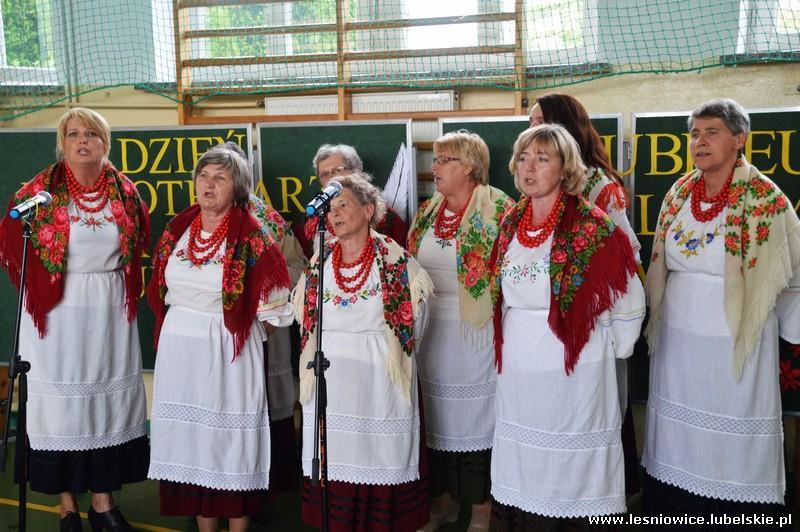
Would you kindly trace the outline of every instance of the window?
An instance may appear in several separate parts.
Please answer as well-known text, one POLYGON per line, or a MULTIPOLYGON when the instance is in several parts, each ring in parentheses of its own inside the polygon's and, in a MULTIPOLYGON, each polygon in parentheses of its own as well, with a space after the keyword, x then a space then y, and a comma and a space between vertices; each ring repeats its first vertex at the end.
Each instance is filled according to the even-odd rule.
POLYGON ((0 78, 6 85, 54 85, 58 83, 56 74, 52 30, 52 13, 45 8, 45 0, 0 0, 0 78))
POLYGON ((796 51, 800 50, 800 0, 743 0, 740 5, 739 30, 739 36, 736 50, 738 54, 767 54, 796 51))
POLYGON ((590 62, 596 60, 596 25, 597 12, 595 0, 525 0, 525 17, 527 56, 529 66, 549 66, 561 64, 590 62))

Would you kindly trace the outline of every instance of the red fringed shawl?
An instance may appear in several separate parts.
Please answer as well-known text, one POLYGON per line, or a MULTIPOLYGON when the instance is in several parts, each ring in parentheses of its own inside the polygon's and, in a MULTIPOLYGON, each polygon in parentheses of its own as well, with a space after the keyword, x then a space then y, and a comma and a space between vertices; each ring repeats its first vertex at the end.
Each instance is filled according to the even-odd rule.
MULTIPOLYGON (((232 207, 223 263, 222 296, 224 320, 225 326, 234 337, 234 357, 239 355, 249 336, 260 301, 266 301, 273 289, 291 287, 285 260, 272 239, 261 231, 260 223, 243 208, 232 207)), ((199 205, 193 205, 175 216, 168 224, 156 248, 153 258, 153 275, 147 289, 147 299, 155 315, 154 341, 157 348, 161 328, 167 310, 165 300, 167 290, 165 270, 176 243, 200 211, 199 205)))
MULTIPOLYGON (((22 187, 11 199, 7 213, 0 222, 0 263, 7 272, 12 283, 19 289, 22 249, 22 222, 9 218, 8 213, 14 205, 30 198, 41 191, 49 191, 53 198, 52 204, 40 208, 32 219, 32 232, 28 254, 28 270, 26 274, 26 308, 38 330, 41 338, 46 334, 46 314, 59 303, 63 295, 70 227, 67 209, 70 199, 66 184, 66 162, 60 161, 43 171, 22 187)), ((133 182, 107 162, 104 168, 108 184, 109 203, 115 223, 119 231, 119 242, 126 289, 127 320, 132 321, 136 316, 139 297, 142 291, 141 254, 149 245, 150 230, 148 210, 141 200, 133 182)))
MULTIPOLYGON (((611 308, 618 297, 626 293, 628 280, 637 271, 634 255, 628 238, 602 210, 580 197, 570 195, 564 204, 553 237, 549 268, 551 295, 548 323, 555 336, 564 344, 564 362, 567 375, 572 373, 600 315, 611 308)), ((500 234, 491 254, 494 311, 495 353, 498 372, 502 370, 502 306, 501 275, 502 261, 530 198, 524 197, 515 207, 507 212, 501 223, 500 234)))

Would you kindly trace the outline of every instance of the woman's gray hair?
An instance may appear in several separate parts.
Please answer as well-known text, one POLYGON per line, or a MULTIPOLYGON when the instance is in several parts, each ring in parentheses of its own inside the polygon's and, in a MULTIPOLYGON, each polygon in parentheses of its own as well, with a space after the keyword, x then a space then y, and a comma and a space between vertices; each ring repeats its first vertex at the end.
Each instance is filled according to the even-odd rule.
MULTIPOLYGON (((312 162, 315 172, 319 171, 319 163, 328 158, 335 155, 341 155, 345 162, 346 169, 362 173, 363 167, 362 161, 354 147, 343 144, 334 145, 328 144, 321 145, 315 155, 312 162)), ((369 174, 365 174, 370 178, 369 174)))
POLYGON ((200 172, 207 166, 213 164, 219 165, 226 170, 230 170, 234 185, 234 204, 239 207, 246 208, 253 185, 253 177, 251 165, 247 159, 239 153, 244 151, 240 148, 236 150, 226 144, 220 144, 210 149, 201 156, 197 163, 193 172, 193 178, 195 183, 200 172))
POLYGON ((742 106, 737 102, 731 99, 718 99, 704 103, 693 110, 687 121, 689 132, 693 128, 694 120, 700 118, 720 118, 731 132, 735 135, 743 132, 747 137, 750 133, 750 119, 748 114, 742 106))
POLYGON ((385 217, 387 208, 385 201, 382 196, 379 189, 371 183, 372 176, 362 171, 358 171, 351 174, 334 177, 330 180, 339 182, 343 187, 349 189, 358 202, 362 205, 373 204, 374 210, 370 223, 370 227, 374 227, 385 217))

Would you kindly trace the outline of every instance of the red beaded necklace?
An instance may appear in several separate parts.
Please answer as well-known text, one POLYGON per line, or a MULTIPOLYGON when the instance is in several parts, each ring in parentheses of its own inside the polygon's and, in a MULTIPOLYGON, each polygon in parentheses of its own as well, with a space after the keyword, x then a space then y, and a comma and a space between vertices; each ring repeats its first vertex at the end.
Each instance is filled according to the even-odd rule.
POLYGON ((553 231, 557 222, 563 200, 564 193, 562 189, 553 205, 549 214, 542 224, 533 227, 532 216, 532 202, 529 202, 518 224, 517 231, 517 239, 525 248, 533 248, 537 247, 545 242, 553 231), (529 232, 535 232, 540 231, 532 237, 529 232))
POLYGON ((201 234, 202 228, 201 214, 200 213, 191 221, 188 243, 188 255, 191 262, 197 266, 201 266, 214 257, 225 240, 227 236, 231 211, 229 209, 222 221, 208 238, 203 238, 201 234))
POLYGON ((440 206, 436 216, 434 228, 434 235, 438 238, 445 240, 450 240, 454 238, 457 232, 469 201, 456 213, 452 215, 445 215, 448 201, 444 198, 440 206))
POLYGON ((363 287, 369 275, 375 255, 374 239, 370 236, 358 257, 353 263, 345 263, 342 258, 342 248, 341 243, 337 241, 333 247, 332 256, 332 261, 334 276, 337 284, 340 289, 346 293, 355 293, 363 287), (341 270, 354 268, 360 265, 358 270, 353 276, 346 276, 341 270))
POLYGON ((86 187, 80 184, 76 179, 68 163, 66 166, 66 182, 69 195, 75 205, 82 211, 86 213, 95 213, 101 211, 107 203, 109 197, 108 182, 104 166, 94 185, 90 187, 86 187), (97 203, 93 206, 86 205, 89 203, 97 203))
POLYGON ((691 204, 691 210, 695 219, 700 222, 708 222, 717 217, 727 204, 730 186, 733 175, 733 170, 720 191, 713 198, 707 198, 705 194, 705 180, 703 176, 696 182, 692 189, 691 204), (702 210, 701 203, 710 203, 711 205, 706 211, 702 210))

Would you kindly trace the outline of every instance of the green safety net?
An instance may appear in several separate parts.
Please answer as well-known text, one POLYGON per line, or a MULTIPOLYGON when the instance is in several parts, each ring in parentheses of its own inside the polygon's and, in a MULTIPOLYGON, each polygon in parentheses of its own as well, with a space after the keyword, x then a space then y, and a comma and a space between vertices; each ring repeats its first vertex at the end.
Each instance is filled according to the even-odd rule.
POLYGON ((0 121, 5 121, 98 89, 129 86, 156 93, 177 103, 233 94, 269 94, 310 90, 369 87, 447 89, 470 87, 494 87, 509 90, 528 90, 557 87, 622 74, 679 72, 760 62, 800 61, 800 0, 294 0, 0 0, 0 121))

